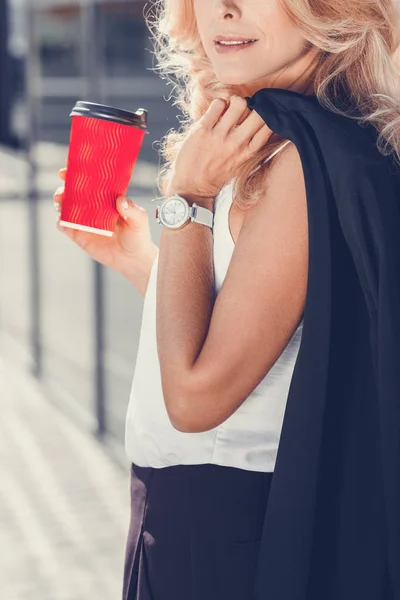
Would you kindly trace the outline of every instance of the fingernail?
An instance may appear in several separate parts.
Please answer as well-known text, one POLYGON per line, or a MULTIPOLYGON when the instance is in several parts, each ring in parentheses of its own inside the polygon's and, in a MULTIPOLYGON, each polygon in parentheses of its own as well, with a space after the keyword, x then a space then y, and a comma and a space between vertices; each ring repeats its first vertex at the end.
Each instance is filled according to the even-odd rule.
POLYGON ((127 200, 125 198, 122 203, 122 206, 124 210, 128 210, 129 206, 129 204, 127 200))

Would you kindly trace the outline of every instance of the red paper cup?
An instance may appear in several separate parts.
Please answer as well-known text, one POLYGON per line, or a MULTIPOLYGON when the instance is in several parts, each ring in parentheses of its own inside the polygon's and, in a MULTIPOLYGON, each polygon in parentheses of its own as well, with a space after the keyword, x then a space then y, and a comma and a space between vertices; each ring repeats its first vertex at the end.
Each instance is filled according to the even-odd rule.
POLYGON ((119 215, 116 206, 117 196, 125 196, 144 137, 147 132, 147 111, 141 108, 133 112, 90 102, 78 101, 71 114, 72 120, 67 166, 67 174, 60 222, 62 226, 109 236, 113 235, 119 215))

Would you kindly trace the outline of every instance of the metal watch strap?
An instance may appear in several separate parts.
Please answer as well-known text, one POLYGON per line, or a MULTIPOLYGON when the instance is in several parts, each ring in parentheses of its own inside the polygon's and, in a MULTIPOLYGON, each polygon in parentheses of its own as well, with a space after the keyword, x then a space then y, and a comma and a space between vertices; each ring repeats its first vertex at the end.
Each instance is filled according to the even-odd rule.
POLYGON ((214 214, 211 210, 204 207, 198 205, 194 202, 190 208, 189 216, 191 221, 194 222, 209 226, 212 230, 214 223, 214 214))

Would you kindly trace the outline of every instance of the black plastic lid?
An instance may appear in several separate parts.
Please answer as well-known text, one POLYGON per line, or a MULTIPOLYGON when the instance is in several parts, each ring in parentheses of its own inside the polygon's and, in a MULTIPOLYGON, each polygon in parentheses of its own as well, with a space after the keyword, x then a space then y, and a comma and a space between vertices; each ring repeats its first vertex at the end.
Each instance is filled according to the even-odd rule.
POLYGON ((145 108, 140 108, 135 112, 125 110, 105 105, 82 101, 78 101, 69 116, 83 116, 101 119, 147 130, 147 120, 148 112, 145 108))

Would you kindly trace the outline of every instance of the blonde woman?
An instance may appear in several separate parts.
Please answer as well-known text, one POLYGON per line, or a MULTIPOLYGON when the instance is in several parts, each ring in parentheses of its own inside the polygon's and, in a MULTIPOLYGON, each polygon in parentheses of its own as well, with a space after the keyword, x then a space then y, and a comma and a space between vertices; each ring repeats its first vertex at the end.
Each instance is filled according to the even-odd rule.
MULTIPOLYGON (((157 3, 151 21, 159 67, 177 85, 177 102, 184 115, 181 130, 168 132, 161 150, 166 162, 160 172, 157 216, 163 225, 160 249, 151 240, 147 213, 123 197, 116 202, 121 216, 115 236, 107 241, 90 234, 59 228, 96 260, 123 273, 144 296, 142 328, 126 425, 126 450, 131 462, 131 521, 127 541, 123 599, 133 600, 400 600, 400 79, 395 54, 400 42, 399 16, 392 0, 167 0, 157 3)), ((55 195, 60 207, 63 189, 55 195)))

